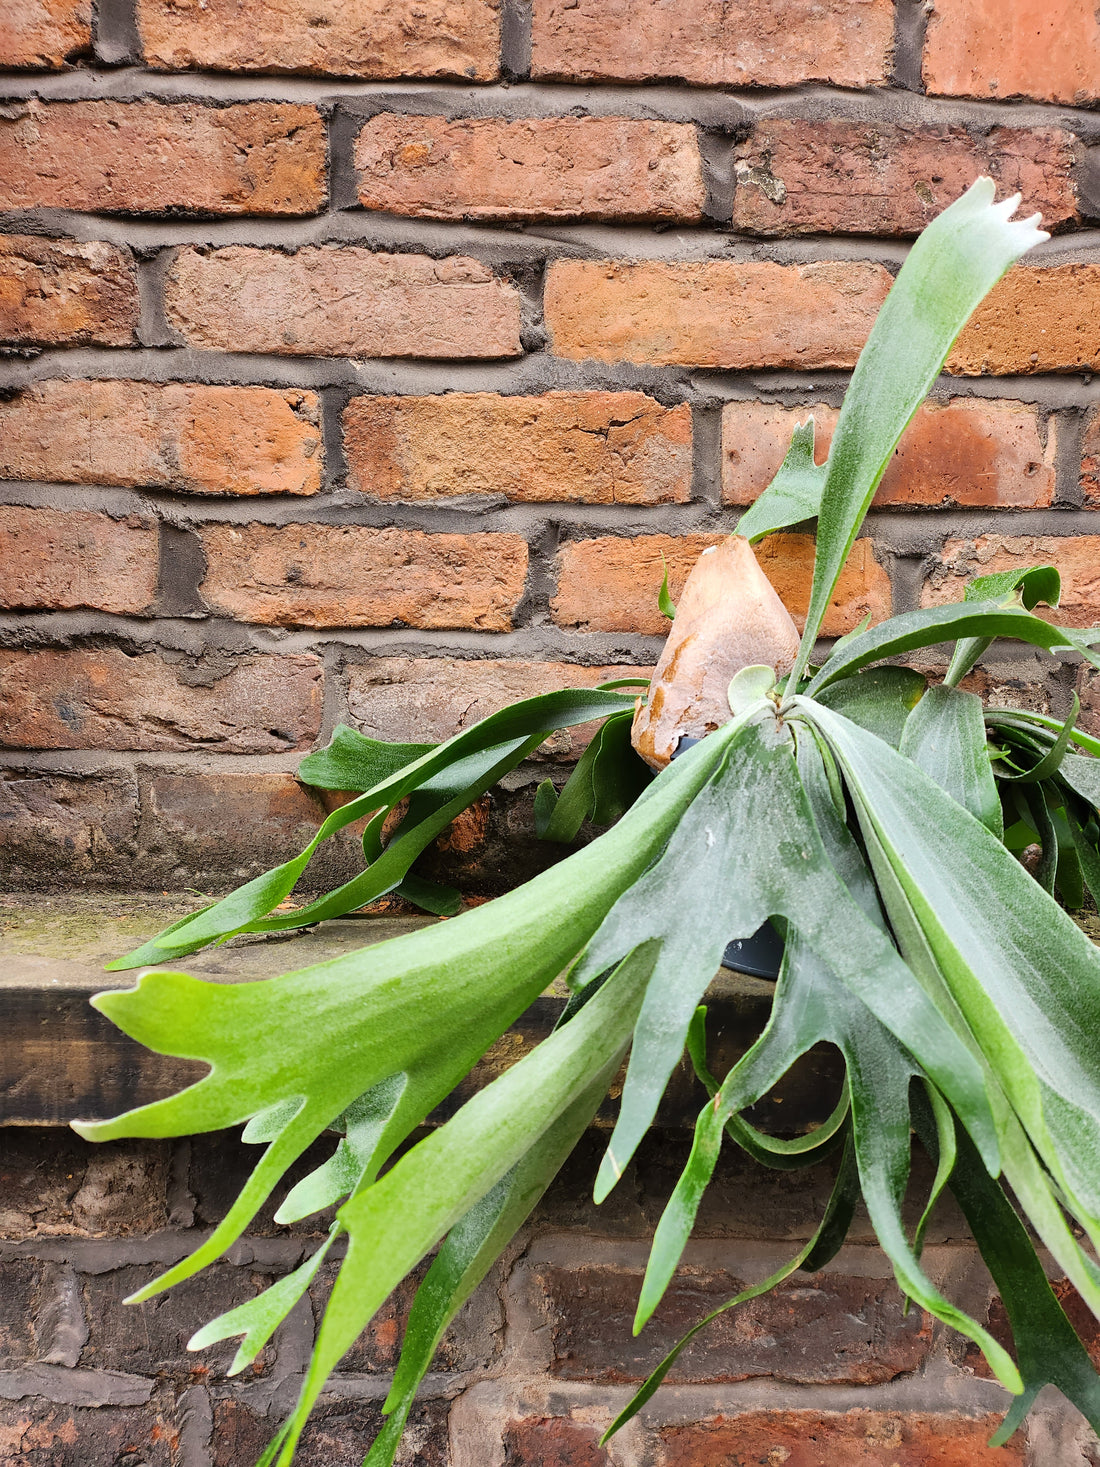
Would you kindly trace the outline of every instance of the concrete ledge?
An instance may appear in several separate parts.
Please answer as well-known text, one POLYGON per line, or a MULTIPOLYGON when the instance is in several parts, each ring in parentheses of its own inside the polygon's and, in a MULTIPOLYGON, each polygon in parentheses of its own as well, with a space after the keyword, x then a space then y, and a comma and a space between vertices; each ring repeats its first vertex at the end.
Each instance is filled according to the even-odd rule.
MULTIPOLYGON (((132 986, 139 971, 106 974, 102 966, 204 902, 202 896, 120 896, 69 893, 52 895, 16 894, 0 897, 0 1020, 5 1034, 0 1049, 0 1125, 65 1125, 73 1119, 101 1119, 158 1099, 201 1077, 203 1064, 154 1054, 120 1032, 88 1002, 97 991, 132 986)), ((256 981, 319 963, 415 929, 436 919, 422 917, 357 915, 329 921, 301 933, 241 937, 171 965, 221 983, 256 981)), ((770 1009, 772 984, 722 969, 707 995, 713 1067, 721 1075, 758 1036, 770 1009)), ((807 1057, 751 1114, 765 1128, 793 1134, 826 1118, 838 1095, 842 1068, 836 1052, 824 1048, 807 1057)), ((532 1006, 429 1119, 437 1124, 550 1033, 564 1005, 564 989, 557 983, 532 1006)), ((685 1062, 674 1075, 658 1120, 662 1126, 691 1127, 705 1097, 685 1062)), ((617 1097, 607 1101, 596 1124, 609 1124, 617 1111, 617 1097)))

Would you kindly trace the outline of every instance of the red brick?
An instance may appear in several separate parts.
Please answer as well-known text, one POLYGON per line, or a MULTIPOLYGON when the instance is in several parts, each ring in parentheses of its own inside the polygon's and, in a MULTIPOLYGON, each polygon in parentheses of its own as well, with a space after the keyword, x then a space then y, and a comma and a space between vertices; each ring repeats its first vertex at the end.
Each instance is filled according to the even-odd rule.
POLYGON ((511 629, 513 612, 523 593, 527 567, 527 542, 516 534, 431 534, 411 530, 301 524, 275 528, 253 523, 245 526, 209 525, 200 532, 207 557, 207 574, 200 590, 210 606, 244 620, 265 624, 321 627, 410 625, 420 628, 458 627, 497 631, 511 629))
POLYGON ((1100 409, 1094 409, 1086 424, 1082 444, 1081 485, 1086 505, 1093 507, 1100 507, 1100 409))
POLYGON ((946 365, 946 371, 962 375, 1097 371, 1100 367, 1100 264, 1070 264, 1046 267, 1017 266, 1006 275, 979 306, 964 329, 946 365))
MULTIPOLYGON (((1038 410, 1020 402, 957 397, 945 405, 925 404, 907 428, 875 496, 875 506, 946 505, 1040 508, 1051 505, 1056 485, 1056 430, 1053 419, 1048 426, 1045 448, 1041 440, 1038 410)), ((824 462, 839 411, 820 404, 792 409, 752 401, 728 403, 723 411, 723 502, 747 505, 765 489, 784 459, 794 427, 814 414, 817 461, 824 462)))
POLYGON ((503 1432, 504 1459, 502 1467, 602 1467, 610 1461, 607 1451, 599 1445, 600 1430, 574 1421, 567 1417, 526 1417, 507 1422, 503 1432))
POLYGON ((308 748, 319 733, 323 698, 323 667, 319 658, 307 655, 169 661, 154 653, 131 657, 118 649, 0 651, 0 694, 5 710, 5 742, 11 747, 78 749, 161 750, 257 754, 308 748))
POLYGON ((0 63, 9 68, 59 69, 91 49, 91 0, 13 0, 0 14, 0 63))
POLYGON ((835 118, 778 118, 761 121, 737 153, 733 224, 738 229, 767 236, 825 232, 914 235, 984 173, 994 177, 1001 193, 1022 192, 1028 213, 1039 210, 1048 229, 1079 219, 1071 171, 1079 150, 1073 135, 1059 128, 995 128, 983 137, 960 125, 908 125, 835 118))
POLYGON ((892 53, 894 20, 891 0, 756 0, 590 0, 534 0, 532 75, 559 79, 643 81, 669 77, 699 85, 787 87, 815 79, 858 88, 886 82, 892 53))
POLYGON ((114 1407, 82 1408, 55 1404, 40 1397, 31 1396, 0 1405, 0 1460, 8 1467, 117 1467, 118 1462, 139 1461, 146 1467, 171 1467, 179 1439, 178 1427, 166 1416, 162 1404, 156 1402, 140 1407, 114 1407))
POLYGON ((249 495, 273 493, 315 494, 321 486, 322 455, 319 400, 312 392, 251 387, 52 379, 36 384, 0 406, 0 475, 8 478, 165 489, 178 492, 249 495))
POLYGON ((1038 100, 1086 105, 1100 98, 1100 25, 1093 0, 931 0, 922 76, 929 93, 995 99, 1022 96, 1038 100))
POLYGON ((1019 1433, 1004 1447, 990 1448, 987 1441, 1000 1424, 1001 1414, 978 1417, 878 1411, 856 1408, 843 1412, 783 1411, 752 1411, 734 1416, 718 1416, 696 1425, 671 1427, 661 1431, 665 1467, 759 1467, 780 1462, 786 1467, 918 1467, 1022 1467, 1026 1451, 1019 1433))
POLYGON ((509 121, 498 118, 458 118, 381 113, 366 123, 356 143, 356 163, 361 172, 358 197, 363 206, 403 215, 441 219, 527 220, 531 219, 662 220, 698 222, 702 217, 705 200, 701 158, 693 125, 612 117, 567 117, 509 121))
MULTIPOLYGON (((588 688, 605 681, 629 677, 649 677, 652 668, 622 665, 587 667, 564 663, 487 659, 377 657, 349 668, 348 709, 352 724, 368 736, 387 741, 442 741, 515 701, 564 688, 588 688)), ((553 734, 541 751, 552 756, 575 758, 586 747, 598 725, 587 724, 553 734)))
POLYGON ((306 247, 291 255, 268 249, 235 246, 215 251, 182 249, 167 279, 168 320, 191 344, 206 349, 308 355, 456 358, 489 358, 520 355, 520 294, 477 260, 456 256, 436 261, 424 255, 375 253, 360 247, 306 247))
POLYGON ((869 263, 833 262, 785 266, 770 262, 597 262, 561 260, 549 266, 544 308, 555 354, 565 358, 729 368, 840 368, 853 366, 892 281, 884 267, 869 263))
POLYGON ((156 597, 158 570, 158 532, 154 521, 134 515, 118 520, 101 513, 0 506, 0 605, 11 608, 62 609, 85 607, 121 614, 135 614, 147 611, 156 597))
MULTIPOLYGON (((719 542, 720 536, 688 535, 652 535, 633 538, 607 537, 566 542, 561 548, 558 593, 551 603, 555 623, 584 630, 623 631, 661 636, 669 625, 657 608, 657 595, 667 563, 671 595, 675 601, 695 560, 704 549, 719 542)), ((890 591, 888 574, 875 559, 870 539, 859 539, 855 544, 823 622, 822 635, 835 637, 853 629, 869 611, 876 622, 890 614, 890 591)), ((769 537, 754 548, 759 561, 796 622, 803 625, 812 577, 814 545, 809 535, 782 534, 769 537)))
MULTIPOLYGON (((0 768, 0 828, 4 829, 0 850, 0 877, 9 889, 39 890, 70 882, 85 886, 133 885, 139 808, 137 783, 131 772, 116 771, 85 775, 72 775, 50 771, 0 768)), ((0 1228, 10 1203, 7 1193, 0 1203, 0 1228)))
POLYGON ((316 107, 264 102, 215 106, 187 103, 92 101, 43 103, 37 100, 15 106, 0 123, 0 209, 56 208, 131 213, 177 211, 222 214, 286 215, 315 213, 325 202, 326 161, 324 124, 316 107))
POLYGON ((927 607, 962 601, 966 583, 974 577, 1008 569, 1023 569, 1030 565, 1055 564, 1062 577, 1062 601, 1057 611, 1039 607, 1036 614, 1066 626, 1091 626, 1100 620, 1100 536, 1007 536, 987 534, 971 539, 947 539, 923 588, 921 604, 927 607))
POLYGON ((170 70, 191 68, 389 78, 408 76, 490 81, 499 75, 500 0, 405 0, 312 0, 308 8, 290 0, 205 0, 202 5, 181 4, 176 0, 137 0, 137 18, 145 59, 152 67, 170 70))
POLYGON ((113 346, 132 346, 140 309, 134 265, 129 251, 100 241, 86 242, 30 236, 0 235, 0 342, 46 345, 92 343, 113 346))
MULTIPOLYGON (((730 1382, 765 1377, 791 1383, 878 1384, 920 1369, 931 1347, 930 1321, 917 1309, 904 1316, 904 1301, 893 1279, 829 1273, 797 1278, 719 1318, 680 1355, 669 1376, 670 1383, 730 1382)), ((559 1378, 617 1383, 643 1381, 698 1320, 744 1289, 745 1281, 726 1273, 681 1268, 647 1327, 634 1339, 631 1327, 642 1275, 609 1265, 539 1268, 539 1281, 551 1332, 551 1373, 559 1378)))
POLYGON ((374 498, 410 501, 433 500, 459 495, 503 495, 514 501, 644 504, 683 503, 690 499, 692 464, 692 412, 686 404, 668 410, 641 392, 558 391, 536 396, 503 396, 493 393, 453 393, 429 397, 356 397, 343 415, 351 484, 374 498))

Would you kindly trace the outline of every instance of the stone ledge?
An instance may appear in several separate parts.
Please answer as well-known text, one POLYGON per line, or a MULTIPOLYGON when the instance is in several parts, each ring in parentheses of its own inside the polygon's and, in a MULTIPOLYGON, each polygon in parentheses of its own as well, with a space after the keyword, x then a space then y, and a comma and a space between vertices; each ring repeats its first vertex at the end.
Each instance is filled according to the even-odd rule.
MULTIPOLYGON (((73 1119, 101 1119, 165 1096, 205 1073, 202 1064, 155 1054, 124 1035, 88 1003, 102 989, 131 987, 138 971, 106 974, 102 965, 203 903, 199 893, 182 897, 75 894, 12 894, 0 898, 0 1019, 6 1032, 0 1051, 0 1125, 64 1125, 73 1119)), ((421 927, 435 918, 356 915, 329 921, 301 933, 243 937, 171 965, 212 981, 253 982, 315 964, 421 927)), ((723 1073, 759 1034, 769 1012, 772 984, 722 969, 708 993, 712 1062, 717 1073, 723 1073)), ((827 1117, 839 1092, 841 1068, 837 1054, 824 1048, 808 1057, 750 1114, 760 1126, 790 1133, 804 1130, 827 1117)), ((448 1118, 460 1104, 550 1033, 564 1003, 556 984, 533 1005, 429 1119, 436 1124, 448 1118)), ((657 1123, 674 1128, 691 1127, 705 1096, 684 1062, 674 1074, 657 1123)), ((597 1126, 613 1122, 618 1102, 609 1099, 597 1119, 597 1126)))

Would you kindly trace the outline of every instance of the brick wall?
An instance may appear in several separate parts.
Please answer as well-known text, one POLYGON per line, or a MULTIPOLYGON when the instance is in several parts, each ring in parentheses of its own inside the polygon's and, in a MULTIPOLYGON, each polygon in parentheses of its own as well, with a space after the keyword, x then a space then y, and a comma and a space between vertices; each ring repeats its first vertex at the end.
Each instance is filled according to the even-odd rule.
MULTIPOLYGON (((664 626, 655 605, 665 557, 675 595, 696 553, 729 528, 778 467, 791 426, 810 406, 831 431, 848 372, 912 236, 982 171, 1041 211, 1054 235, 982 306, 888 472, 830 611, 830 637, 872 616, 959 597, 968 575, 1042 557, 1061 564, 1070 622, 1100 620, 1100 27, 1092 0, 39 0, 14 0, 0 22, 0 689, 5 882, 222 889, 299 849, 325 812, 292 771, 342 720, 384 738, 441 738, 514 697, 655 662, 664 626)), ((1024 1440, 997 1454, 984 1445, 1003 1398, 961 1347, 900 1308, 865 1227, 832 1268, 734 1316, 606 1454, 597 1434, 674 1333, 743 1280, 766 1275, 814 1226, 826 1181, 729 1172, 716 1190, 665 1314, 633 1343, 627 1301, 683 1147, 667 1136, 597 1214, 588 1207, 594 1139, 454 1331, 400 1460, 435 1467, 918 1467, 1087 1467, 1099 1460, 1074 1414, 1044 1400, 1024 1440)), ((26 1467, 248 1467, 296 1390, 314 1323, 304 1307, 252 1377, 225 1382, 222 1359, 182 1351, 194 1326, 295 1263, 307 1238, 263 1224, 193 1291, 123 1312, 119 1299, 224 1212, 243 1162, 232 1142, 88 1148, 60 1133, 6 1135, 0 1213, 0 1462, 26 1467)), ((527 843, 533 781, 577 754, 577 739, 559 737, 534 775, 520 772, 428 860, 431 872, 495 892, 549 857, 527 843)), ((359 1463, 393 1362, 401 1299, 348 1361, 309 1436, 305 1467, 359 1463)), ((1009 648, 974 676, 991 697, 1064 711, 1080 678, 1085 726, 1100 732, 1100 680, 1009 648)), ((933 1272, 979 1315, 988 1307, 961 1221, 946 1212, 928 1254, 933 1272)), ((768 570, 796 615, 807 597, 812 546, 790 533, 762 547, 768 570)), ((356 868, 353 841, 328 854, 317 877, 331 883, 356 868)))
MULTIPOLYGON (((0 670, 6 882, 225 887, 299 847, 325 812, 292 778, 298 759, 342 720, 393 737, 443 736, 507 698, 621 665, 652 666, 665 625, 655 609, 663 555, 676 582, 775 472, 792 424, 811 406, 830 432, 847 374, 912 236, 982 170, 1043 213, 1054 239, 1010 275, 977 314, 886 477, 824 630, 957 596, 973 571, 1048 555, 1064 567, 1069 621, 1100 618, 1100 325, 1100 31, 1091 0, 651 0, 203 0, 46 0, 6 7, 0 27, 0 459, 0 670)), ((439 874, 494 892, 543 858, 526 849, 532 781, 520 774, 493 797, 477 846, 435 854, 439 874)), ((986 669, 993 691, 1064 709, 1078 672, 1010 649, 986 669)), ((796 614, 806 599, 812 545, 792 533, 762 547, 770 572, 796 614)), ((356 864, 350 841, 309 878, 331 880, 356 864)), ((1100 728, 1092 684, 1084 686, 1087 725, 1100 728)))
MULTIPOLYGON (((412 1416, 398 1467, 895 1467, 1095 1467, 1095 1443, 1074 1413, 1042 1397, 1028 1429, 1003 1450, 986 1446, 1006 1399, 975 1356, 916 1309, 907 1314, 865 1218, 857 1219, 849 1242, 824 1272, 792 1281, 718 1322, 690 1349, 642 1415, 605 1450, 597 1438, 647 1374, 699 1315, 778 1268, 813 1231, 831 1185, 827 1164, 806 1174, 765 1172, 724 1153, 681 1270, 652 1322, 636 1341, 629 1328, 652 1233, 683 1151, 670 1137, 647 1143, 610 1199, 597 1210, 589 1198, 601 1139, 588 1136, 518 1238, 451 1327, 412 1416)), ((251 1467, 297 1395, 330 1271, 245 1374, 226 1379, 233 1343, 189 1355, 184 1342, 211 1316, 255 1294, 319 1245, 328 1217, 280 1229, 271 1222, 273 1202, 225 1259, 198 1279, 141 1306, 122 1307, 123 1297, 189 1251, 225 1210, 248 1171, 247 1148, 219 1138, 90 1147, 60 1132, 10 1132, 0 1172, 0 1462, 21 1467, 251 1467)), ((412 1292, 401 1287, 342 1363, 302 1443, 301 1467, 358 1467, 377 1426, 412 1292)), ((924 1259, 932 1276, 1004 1339, 1005 1328, 959 1214, 945 1204, 929 1232, 924 1259)), ((1087 1314, 1077 1321, 1100 1359, 1099 1329, 1087 1314)), ((323 1156, 316 1148, 294 1175, 323 1156)))

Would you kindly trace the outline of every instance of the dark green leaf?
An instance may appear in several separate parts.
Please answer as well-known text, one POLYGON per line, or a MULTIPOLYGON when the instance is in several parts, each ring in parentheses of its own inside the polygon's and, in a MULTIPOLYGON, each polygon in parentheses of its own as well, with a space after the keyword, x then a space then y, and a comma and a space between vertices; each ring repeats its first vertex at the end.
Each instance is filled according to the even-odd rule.
POLYGON ((430 744, 388 743, 369 738, 343 724, 336 726, 330 744, 324 749, 305 756, 299 764, 296 778, 311 786, 344 791, 365 791, 381 783, 429 753, 435 746, 430 744))
MULTIPOLYGON (((974 695, 943 684, 929 689, 907 722, 900 743, 900 753, 914 763, 1000 839, 1003 834, 1002 808, 987 749, 986 731, 981 700, 974 695)), ((826 706, 837 706, 824 699, 826 706)))
POLYGON ((887 666, 868 670, 832 683, 822 692, 819 700, 897 748, 910 715, 920 703, 927 687, 926 678, 910 668, 887 666))

